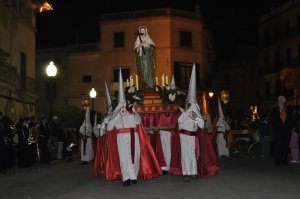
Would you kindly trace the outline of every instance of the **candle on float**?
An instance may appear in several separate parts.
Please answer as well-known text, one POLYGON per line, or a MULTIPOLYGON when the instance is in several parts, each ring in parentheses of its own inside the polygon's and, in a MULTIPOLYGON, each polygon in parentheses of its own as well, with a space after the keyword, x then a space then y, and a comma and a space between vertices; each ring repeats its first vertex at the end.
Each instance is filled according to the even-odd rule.
POLYGON ((164 73, 162 76, 162 87, 166 86, 165 85, 164 80, 164 73))
POLYGON ((166 83, 168 86, 168 76, 166 76, 166 83))
MULTIPOLYGON (((155 78, 156 82, 156 86, 158 85, 158 81, 157 77, 155 78)), ((158 88, 156 87, 156 91, 158 91, 158 88)))
POLYGON ((126 80, 127 84, 127 87, 129 87, 129 79, 126 80))
POLYGON ((129 79, 130 83, 130 87, 132 87, 133 83, 132 76, 130 76, 130 81, 129 79))
POLYGON ((138 81, 138 75, 136 75, 136 89, 139 90, 138 81))

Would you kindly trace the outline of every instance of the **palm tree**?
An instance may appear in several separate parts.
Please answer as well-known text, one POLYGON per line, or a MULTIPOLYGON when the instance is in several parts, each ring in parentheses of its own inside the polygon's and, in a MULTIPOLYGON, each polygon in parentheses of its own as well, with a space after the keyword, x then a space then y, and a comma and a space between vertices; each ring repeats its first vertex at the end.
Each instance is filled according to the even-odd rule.
POLYGON ((280 80, 284 83, 285 87, 289 90, 292 90, 294 94, 295 104, 296 106, 297 104, 297 94, 298 90, 300 87, 300 68, 284 68, 281 72, 280 76, 280 80))

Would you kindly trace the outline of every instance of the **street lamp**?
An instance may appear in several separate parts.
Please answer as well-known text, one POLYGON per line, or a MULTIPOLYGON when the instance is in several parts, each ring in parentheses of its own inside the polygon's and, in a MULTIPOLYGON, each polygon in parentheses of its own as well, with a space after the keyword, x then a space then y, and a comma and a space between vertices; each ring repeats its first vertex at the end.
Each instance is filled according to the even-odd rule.
POLYGON ((93 87, 92 89, 89 94, 90 94, 90 96, 92 99, 92 110, 94 110, 94 98, 96 97, 97 93, 93 87))
POLYGON ((57 73, 57 68, 54 64, 53 61, 50 61, 50 64, 47 66, 46 71, 47 74, 50 79, 50 119, 52 119, 52 105, 53 101, 52 103, 53 97, 53 80, 57 73))

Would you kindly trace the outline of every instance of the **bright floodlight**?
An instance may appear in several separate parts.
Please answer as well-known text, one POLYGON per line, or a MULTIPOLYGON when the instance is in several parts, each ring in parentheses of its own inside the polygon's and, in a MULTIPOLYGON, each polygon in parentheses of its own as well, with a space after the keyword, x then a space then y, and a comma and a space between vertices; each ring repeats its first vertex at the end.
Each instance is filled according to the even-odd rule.
POLYGON ((47 66, 46 71, 47 75, 50 77, 55 77, 57 73, 57 69, 53 62, 54 61, 50 61, 50 64, 47 66))
POLYGON ((97 94, 94 88, 92 88, 92 90, 90 92, 90 96, 91 98, 95 98, 97 94))

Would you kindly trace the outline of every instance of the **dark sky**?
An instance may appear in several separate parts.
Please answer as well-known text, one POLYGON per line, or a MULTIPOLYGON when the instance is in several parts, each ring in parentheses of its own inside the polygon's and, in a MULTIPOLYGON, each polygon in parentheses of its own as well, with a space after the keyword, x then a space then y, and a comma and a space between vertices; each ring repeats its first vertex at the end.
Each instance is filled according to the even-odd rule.
POLYGON ((65 47, 67 45, 76 43, 76 30, 78 30, 78 39, 79 43, 91 43, 99 41, 99 22, 101 13, 106 13, 128 11, 148 9, 152 9, 170 7, 183 10, 194 11, 196 5, 200 5, 202 17, 206 25, 207 29, 211 30, 213 36, 215 48, 223 49, 223 52, 228 52, 228 48, 234 48, 239 45, 247 45, 255 43, 257 39, 257 18, 267 11, 271 5, 275 6, 289 0, 176 0, 157 0, 143 1, 131 0, 127 1, 113 0, 47 0, 54 7, 54 11, 48 11, 37 14, 37 31, 36 35, 37 41, 37 48, 65 47))

